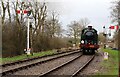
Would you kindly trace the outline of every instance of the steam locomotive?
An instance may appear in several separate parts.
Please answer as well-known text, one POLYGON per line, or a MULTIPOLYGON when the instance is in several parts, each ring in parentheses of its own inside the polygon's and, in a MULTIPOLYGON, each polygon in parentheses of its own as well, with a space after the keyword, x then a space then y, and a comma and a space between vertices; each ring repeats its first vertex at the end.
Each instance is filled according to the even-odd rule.
POLYGON ((84 28, 82 31, 81 35, 80 46, 81 50, 83 53, 84 54, 95 54, 95 49, 96 51, 99 47, 98 42, 98 38, 97 29, 96 31, 93 27, 92 29, 92 26, 88 26, 88 28, 84 28))

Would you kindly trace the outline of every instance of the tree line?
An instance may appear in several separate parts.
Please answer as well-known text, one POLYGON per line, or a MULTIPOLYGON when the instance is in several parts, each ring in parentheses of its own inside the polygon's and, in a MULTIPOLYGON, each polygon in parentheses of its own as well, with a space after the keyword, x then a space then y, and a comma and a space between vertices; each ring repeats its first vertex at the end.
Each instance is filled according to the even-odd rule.
POLYGON ((33 17, 32 26, 30 29, 31 30, 30 35, 31 38, 29 39, 33 41, 30 41, 33 52, 39 52, 44 50, 57 49, 65 47, 69 47, 73 45, 71 44, 75 44, 79 43, 80 35, 82 33, 80 33, 83 28, 91 22, 86 18, 80 19, 80 21, 73 21, 69 24, 67 25, 68 29, 66 30, 62 28, 62 24, 59 19, 59 14, 56 13, 56 11, 49 12, 48 9, 48 7, 50 6, 46 5, 50 3, 42 2, 38 2, 34 1, 26 2, 20 2, 17 0, 16 0, 13 2, 10 0, 1 0, 0 3, 1 7, 0 16, 1 14, 2 24, 2 56, 5 57, 10 57, 23 54, 27 44, 27 28, 26 23, 27 21, 24 14, 19 14, 15 11, 19 9, 23 10, 27 8, 27 7, 31 7, 31 16, 33 17), (67 34, 64 34, 65 33, 67 34))
MULTIPOLYGON (((120 26, 120 0, 115 0, 117 1, 113 1, 112 4, 111 9, 112 9, 111 13, 112 23, 116 23, 115 24, 120 26)), ((115 44, 115 47, 119 49, 120 51, 120 28, 118 31, 117 29, 114 33, 114 34, 113 38, 115 39, 113 39, 115 44)))

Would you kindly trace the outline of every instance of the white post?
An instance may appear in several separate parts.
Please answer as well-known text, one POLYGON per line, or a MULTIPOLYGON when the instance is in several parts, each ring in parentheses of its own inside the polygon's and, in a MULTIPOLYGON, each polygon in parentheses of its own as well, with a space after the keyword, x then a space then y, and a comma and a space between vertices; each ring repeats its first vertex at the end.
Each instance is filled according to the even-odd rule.
POLYGON ((109 56, 108 52, 104 52, 104 60, 108 60, 108 54, 109 56))
POLYGON ((30 55, 29 42, 29 23, 30 21, 28 16, 27 20, 28 18, 27 30, 27 55, 30 55))

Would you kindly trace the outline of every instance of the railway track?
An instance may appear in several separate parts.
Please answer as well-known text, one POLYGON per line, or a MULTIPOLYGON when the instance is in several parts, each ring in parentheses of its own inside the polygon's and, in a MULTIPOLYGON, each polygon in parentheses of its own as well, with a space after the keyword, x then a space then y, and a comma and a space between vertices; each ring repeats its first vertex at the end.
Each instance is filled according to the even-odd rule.
POLYGON ((71 77, 74 77, 78 75, 79 77, 78 73, 80 73, 90 62, 94 59, 95 55, 93 55, 86 63, 81 66, 83 67, 81 67, 73 73, 71 77))
POLYGON ((25 61, 27 60, 20 62, 13 63, 11 64, 3 66, 5 65, 3 65, 2 69, 3 69, 1 73, 3 77, 4 76, 8 74, 10 74, 16 72, 20 70, 26 69, 37 65, 40 64, 50 61, 54 60, 55 59, 61 58, 62 57, 71 55, 77 53, 79 53, 78 49, 77 51, 64 53, 65 54, 60 54, 52 56, 46 57, 41 57, 43 58, 39 57, 41 58, 37 58, 29 60, 25 61))
MULTIPOLYGON (((73 51, 80 50, 78 49, 69 49, 68 51, 64 52, 59 52, 55 54, 51 55, 47 55, 38 57, 30 58, 23 60, 21 60, 13 62, 2 64, 1 63, 0 67, 5 67, 17 64, 29 61, 35 60, 40 58, 49 57, 55 55, 57 55, 67 53, 73 51)), ((60 51, 60 50, 59 49, 59 51, 60 51)))
POLYGON ((77 76, 80 71, 81 71, 94 59, 95 55, 91 56, 87 56, 79 55, 81 56, 77 56, 77 57, 73 59, 68 62, 63 63, 63 64, 56 67, 52 69, 47 72, 46 72, 39 76, 42 77, 47 77, 54 76, 58 76, 69 75, 66 77, 77 77, 75 76, 80 77, 78 76, 77 76), (83 62, 81 62, 81 63, 80 62, 81 58, 82 60, 84 56, 84 58, 87 57, 87 59, 83 62), (80 64, 80 65, 81 66, 77 66, 77 67, 73 65, 75 62, 80 64), (75 70, 73 69, 76 68, 75 70), (76 69, 77 69, 77 70, 76 71, 76 69), (69 71, 70 70, 72 71, 69 71), (63 71, 64 71, 64 72, 63 73, 63 71))

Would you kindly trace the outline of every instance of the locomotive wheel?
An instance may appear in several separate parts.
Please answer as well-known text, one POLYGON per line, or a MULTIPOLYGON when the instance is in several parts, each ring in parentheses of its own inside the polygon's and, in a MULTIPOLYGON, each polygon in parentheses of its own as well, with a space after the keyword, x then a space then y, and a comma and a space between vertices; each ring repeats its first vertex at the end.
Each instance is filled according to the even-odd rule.
POLYGON ((89 50, 85 49, 82 49, 83 56, 84 55, 91 55, 95 54, 95 50, 91 50, 87 49, 89 50))
POLYGON ((84 48, 83 53, 83 55, 91 55, 95 54, 95 50, 88 50, 90 49, 86 50, 84 48))
POLYGON ((93 52, 90 54, 95 54, 95 50, 90 50, 93 52))
POLYGON ((83 49, 82 51, 84 56, 86 54, 86 50, 83 49))

